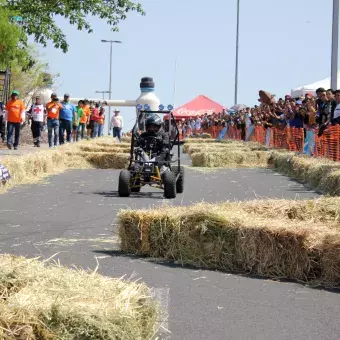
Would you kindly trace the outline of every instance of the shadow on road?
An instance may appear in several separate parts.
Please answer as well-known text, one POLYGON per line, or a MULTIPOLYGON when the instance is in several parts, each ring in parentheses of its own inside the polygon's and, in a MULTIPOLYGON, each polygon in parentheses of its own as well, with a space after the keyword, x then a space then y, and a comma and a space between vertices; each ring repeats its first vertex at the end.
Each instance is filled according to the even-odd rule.
POLYGON ((173 262, 173 261, 156 258, 151 258, 147 256, 130 254, 122 252, 118 250, 96 250, 92 252, 97 254, 110 256, 115 257, 120 257, 134 260, 138 260, 147 262, 170 268, 176 269, 189 270, 202 270, 212 272, 219 272, 225 274, 229 274, 256 280, 269 280, 274 282, 287 283, 293 283, 308 287, 308 288, 327 291, 333 293, 340 294, 340 288, 334 287, 330 287, 322 286, 322 283, 318 282, 311 282, 307 283, 291 279, 279 278, 263 277, 265 276, 254 275, 250 273, 239 273, 230 271, 226 271, 208 268, 200 267, 196 267, 192 265, 182 264, 173 262))
MULTIPOLYGON (((138 193, 131 193, 130 197, 128 198, 146 198, 155 199, 159 200, 164 198, 162 192, 140 192, 138 193)), ((93 194, 102 196, 106 197, 111 198, 115 197, 120 198, 118 191, 95 191, 97 192, 92 192, 89 194, 93 194)))

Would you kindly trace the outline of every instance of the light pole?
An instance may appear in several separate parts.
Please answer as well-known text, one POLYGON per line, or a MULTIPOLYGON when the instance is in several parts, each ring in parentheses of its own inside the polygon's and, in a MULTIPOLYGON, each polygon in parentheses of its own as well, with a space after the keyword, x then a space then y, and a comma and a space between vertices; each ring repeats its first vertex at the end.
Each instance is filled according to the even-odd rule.
POLYGON ((175 109, 176 97, 176 93, 177 77, 177 70, 178 62, 178 58, 176 58, 175 62, 174 79, 173 97, 173 106, 175 109))
POLYGON ((239 50, 239 23, 240 5, 240 0, 237 0, 237 20, 236 39, 236 55, 235 74, 235 90, 234 105, 237 105, 238 97, 238 68, 239 50))
POLYGON ((332 47, 331 68, 331 87, 333 90, 337 90, 338 61, 338 51, 339 29, 339 0, 333 0, 333 12, 332 33, 332 47))
POLYGON ((95 91, 95 93, 101 93, 103 96, 103 101, 105 99, 104 96, 104 94, 109 93, 111 92, 109 91, 95 91))
MULTIPOLYGON (((111 101, 112 95, 112 44, 115 43, 122 43, 121 41, 111 40, 106 40, 102 39, 101 42, 106 43, 110 43, 110 69, 109 86, 109 98, 111 101)), ((109 123, 111 120, 111 106, 109 106, 109 123)), ((110 132, 107 133, 110 134, 110 132)))

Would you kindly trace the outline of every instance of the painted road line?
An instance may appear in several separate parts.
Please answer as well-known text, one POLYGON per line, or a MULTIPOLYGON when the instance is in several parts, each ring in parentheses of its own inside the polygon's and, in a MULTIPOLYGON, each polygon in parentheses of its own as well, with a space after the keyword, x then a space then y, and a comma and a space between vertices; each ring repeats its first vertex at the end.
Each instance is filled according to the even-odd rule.
POLYGON ((156 339, 161 340, 166 340, 170 339, 171 333, 169 329, 169 308, 170 292, 170 288, 153 288, 151 289, 152 297, 159 303, 161 310, 160 309, 159 324, 159 328, 158 337, 156 337, 156 339))

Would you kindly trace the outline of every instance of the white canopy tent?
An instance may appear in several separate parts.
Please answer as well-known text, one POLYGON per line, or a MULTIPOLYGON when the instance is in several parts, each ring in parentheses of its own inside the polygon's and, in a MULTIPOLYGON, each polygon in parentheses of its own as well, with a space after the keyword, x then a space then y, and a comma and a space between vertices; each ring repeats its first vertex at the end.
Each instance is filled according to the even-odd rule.
MULTIPOLYGON (((331 87, 331 79, 330 77, 323 80, 310 84, 299 87, 296 88, 291 90, 291 96, 294 98, 298 97, 303 96, 308 93, 312 93, 314 95, 316 94, 316 90, 321 87, 327 90, 331 87)), ((340 72, 338 72, 338 84, 340 84, 340 72)))

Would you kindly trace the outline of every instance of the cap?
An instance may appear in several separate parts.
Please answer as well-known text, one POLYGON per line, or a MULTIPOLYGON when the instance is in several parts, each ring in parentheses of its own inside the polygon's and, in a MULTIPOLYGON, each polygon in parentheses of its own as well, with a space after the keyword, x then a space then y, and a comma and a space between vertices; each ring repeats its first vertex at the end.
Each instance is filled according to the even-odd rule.
POLYGON ((19 92, 17 90, 13 90, 12 93, 12 95, 16 95, 19 96, 19 92))
POLYGON ((54 91, 51 95, 51 97, 57 97, 57 95, 54 91))
POLYGON ((115 113, 119 113, 120 111, 117 109, 114 110, 115 113))
POLYGON ((70 96, 67 92, 66 94, 65 92, 64 97, 70 97, 70 96))

